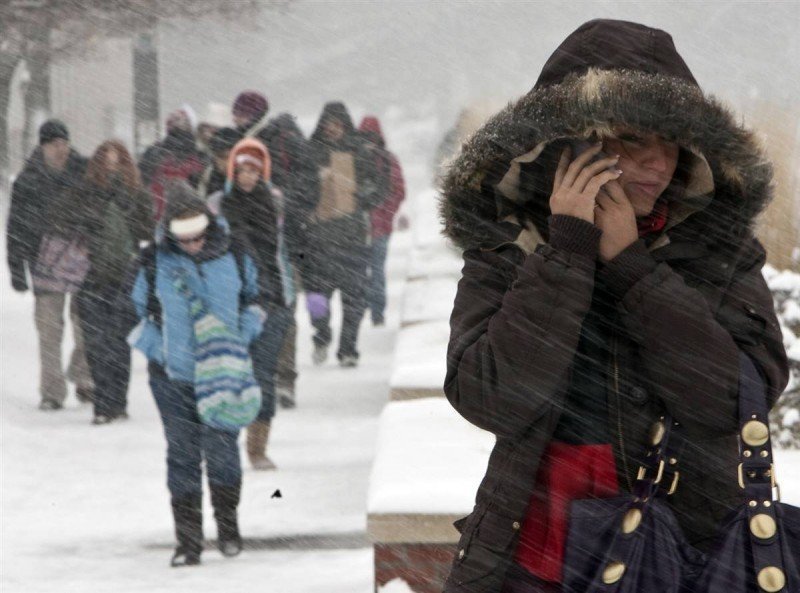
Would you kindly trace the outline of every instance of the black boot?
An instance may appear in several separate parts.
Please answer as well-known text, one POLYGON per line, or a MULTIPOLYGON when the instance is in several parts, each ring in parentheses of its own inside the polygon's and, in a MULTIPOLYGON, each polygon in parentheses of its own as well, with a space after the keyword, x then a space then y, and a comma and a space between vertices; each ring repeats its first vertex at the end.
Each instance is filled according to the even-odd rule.
POLYGON ((172 500, 172 508, 175 525, 175 531, 178 544, 171 560, 171 567, 191 566, 200 564, 200 557, 203 546, 202 517, 202 496, 198 494, 172 500))
POLYGON ((237 556, 242 550, 243 543, 238 526, 237 509, 240 498, 241 484, 232 486, 211 485, 211 499, 218 530, 218 538, 217 545, 222 554, 227 557, 237 556))

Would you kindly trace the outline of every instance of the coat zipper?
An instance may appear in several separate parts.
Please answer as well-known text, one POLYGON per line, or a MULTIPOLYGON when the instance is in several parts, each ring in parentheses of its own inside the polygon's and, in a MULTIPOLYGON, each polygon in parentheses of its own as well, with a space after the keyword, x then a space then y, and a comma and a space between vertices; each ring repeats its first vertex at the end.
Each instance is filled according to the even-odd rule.
POLYGON ((619 368, 617 356, 618 339, 613 337, 612 354, 613 376, 613 384, 616 402, 617 414, 617 419, 618 441, 623 464, 623 469, 629 492, 633 492, 628 463, 625 451, 625 447, 623 431, 622 412, 622 404, 619 389, 619 368))

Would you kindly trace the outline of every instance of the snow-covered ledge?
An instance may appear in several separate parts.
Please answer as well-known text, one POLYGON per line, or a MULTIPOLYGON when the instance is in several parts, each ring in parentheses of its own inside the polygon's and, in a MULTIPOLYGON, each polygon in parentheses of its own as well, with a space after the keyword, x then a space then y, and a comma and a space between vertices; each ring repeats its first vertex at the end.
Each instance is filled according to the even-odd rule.
POLYGON ((443 396, 443 386, 446 369, 446 353, 450 330, 448 321, 435 321, 406 326, 399 331, 395 348, 395 356, 392 374, 390 378, 390 400, 402 400, 443 396))
POLYGON ((478 429, 459 416, 445 398, 438 397, 404 401, 389 402, 380 416, 376 456, 372 470, 368 500, 368 532, 372 542, 456 543, 459 535, 451 523, 468 514, 473 508, 475 493, 484 474, 495 438, 492 434, 478 429))

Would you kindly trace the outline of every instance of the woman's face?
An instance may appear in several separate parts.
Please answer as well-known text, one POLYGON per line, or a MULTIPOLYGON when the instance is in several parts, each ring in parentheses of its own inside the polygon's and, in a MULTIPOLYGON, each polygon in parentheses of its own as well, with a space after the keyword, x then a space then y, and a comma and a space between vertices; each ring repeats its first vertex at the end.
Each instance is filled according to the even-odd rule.
POLYGON ((649 215, 657 200, 669 185, 677 167, 679 152, 679 145, 669 142, 655 134, 623 129, 616 132, 616 138, 604 138, 604 152, 609 155, 619 155, 620 157, 616 167, 623 171, 619 181, 632 205, 637 217, 649 215))
POLYGON ((345 126, 340 120, 334 117, 330 117, 323 125, 323 132, 328 140, 332 142, 337 142, 345 135, 345 126))
POLYGON ((117 151, 113 149, 110 149, 105 152, 104 163, 106 168, 109 173, 115 173, 119 171, 120 161, 119 155, 117 151))
POLYGON ((236 183, 239 188, 246 193, 249 193, 253 191, 258 183, 262 172, 254 166, 248 163, 244 163, 236 167, 236 183))
POLYGON ((193 236, 176 237, 175 239, 182 250, 186 253, 191 256, 197 255, 203 249, 206 239, 206 230, 201 233, 193 236))

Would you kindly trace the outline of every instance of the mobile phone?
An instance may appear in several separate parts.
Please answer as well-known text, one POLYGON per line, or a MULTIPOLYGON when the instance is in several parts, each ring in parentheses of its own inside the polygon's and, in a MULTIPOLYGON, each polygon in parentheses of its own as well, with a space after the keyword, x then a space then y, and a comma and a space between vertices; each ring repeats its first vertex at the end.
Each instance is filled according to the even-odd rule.
MULTIPOLYGON (((567 145, 571 148, 572 156, 573 160, 579 156, 580 154, 593 147, 594 143, 581 139, 571 139, 567 141, 567 145)), ((609 157, 610 156, 600 150, 589 162, 595 162, 609 157)), ((616 171, 616 165, 612 165, 606 168, 611 171, 616 171)))

